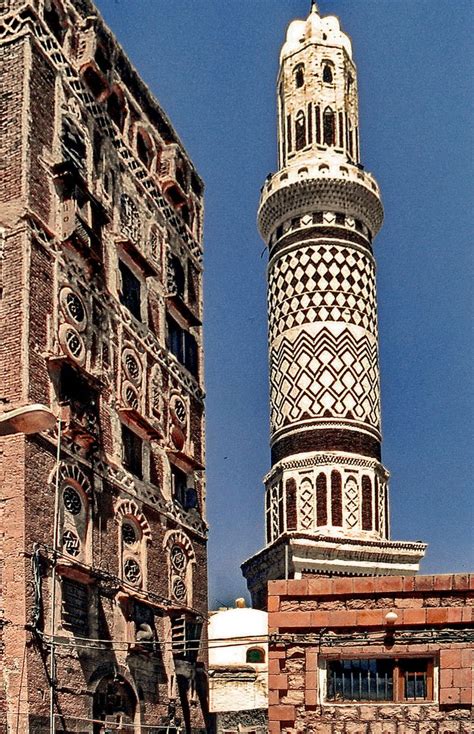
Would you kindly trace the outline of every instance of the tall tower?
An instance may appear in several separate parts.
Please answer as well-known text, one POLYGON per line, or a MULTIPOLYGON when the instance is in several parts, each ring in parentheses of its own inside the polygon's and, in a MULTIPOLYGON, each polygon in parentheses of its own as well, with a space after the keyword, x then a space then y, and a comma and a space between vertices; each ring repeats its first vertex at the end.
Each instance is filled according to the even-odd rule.
POLYGON ((307 21, 295 20, 290 24, 281 53, 277 88, 279 170, 265 180, 258 215, 259 230, 269 249, 268 286, 272 469, 265 478, 266 547, 242 565, 255 606, 263 605, 267 579, 331 573, 363 575, 415 573, 425 549, 425 544, 389 541, 388 473, 381 462, 380 401, 375 270, 372 241, 382 225, 383 213, 378 184, 360 163, 357 77, 350 41, 334 16, 321 18, 314 3, 307 21))

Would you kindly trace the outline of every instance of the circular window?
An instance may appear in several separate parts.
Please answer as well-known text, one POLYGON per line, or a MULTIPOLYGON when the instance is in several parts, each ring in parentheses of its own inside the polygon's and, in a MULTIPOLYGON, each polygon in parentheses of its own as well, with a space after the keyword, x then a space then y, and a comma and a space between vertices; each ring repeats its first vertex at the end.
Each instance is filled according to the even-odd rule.
POLYGON ((141 578, 141 572, 139 564, 132 558, 128 558, 124 564, 124 574, 126 579, 131 583, 136 585, 140 582, 141 578))
POLYGON ((66 530, 63 534, 62 539, 63 543, 63 547, 66 553, 74 557, 78 557, 80 550, 80 541, 78 537, 74 532, 70 530, 66 530))
POLYGON ((141 367, 139 362, 137 358, 133 352, 129 350, 125 350, 122 358, 124 366, 129 378, 136 384, 139 383, 141 376, 141 367))
POLYGON ((76 489, 71 486, 67 485, 64 489, 63 494, 63 500, 64 506, 67 511, 73 515, 77 515, 81 512, 82 508, 82 501, 80 496, 76 489))
POLYGON ((186 556, 183 550, 180 546, 174 545, 171 550, 171 561, 173 566, 178 572, 182 572, 186 566, 186 556))
POLYGON ((68 287, 66 287, 61 290, 60 297, 60 301, 62 309, 68 321, 74 324, 81 332, 86 326, 87 314, 86 309, 82 300, 75 291, 68 287))
POLYGON ((135 526, 133 523, 124 521, 122 524, 122 538, 124 543, 128 545, 134 545, 138 540, 138 534, 135 526))
POLYGON ((172 593, 176 600, 180 602, 184 602, 186 598, 186 588, 185 584, 182 579, 178 578, 174 578, 172 585, 172 593))
POLYGON ((174 416, 181 425, 181 426, 185 426, 187 417, 187 412, 185 403, 181 397, 177 396, 172 396, 170 403, 171 410, 174 416))
POLYGON ((59 331, 59 340, 62 347, 65 352, 76 361, 80 363, 83 363, 85 359, 85 346, 82 337, 76 329, 68 324, 61 324, 59 331))

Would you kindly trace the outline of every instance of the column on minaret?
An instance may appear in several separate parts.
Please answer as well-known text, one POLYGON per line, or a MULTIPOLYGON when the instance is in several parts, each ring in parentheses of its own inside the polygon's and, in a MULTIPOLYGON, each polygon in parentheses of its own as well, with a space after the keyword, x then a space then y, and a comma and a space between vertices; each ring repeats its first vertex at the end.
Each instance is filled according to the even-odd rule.
POLYGON ((279 170, 265 180, 258 215, 259 229, 269 249, 268 292, 271 438, 272 468, 265 479, 266 548, 242 566, 251 590, 261 588, 265 579, 310 573, 415 573, 424 545, 389 543, 388 500, 388 474, 381 461, 380 402, 375 262, 371 243, 382 225, 383 213, 378 185, 360 163, 357 78, 350 41, 334 16, 321 18, 314 5, 307 21, 295 20, 290 24, 281 53, 277 89, 279 170))

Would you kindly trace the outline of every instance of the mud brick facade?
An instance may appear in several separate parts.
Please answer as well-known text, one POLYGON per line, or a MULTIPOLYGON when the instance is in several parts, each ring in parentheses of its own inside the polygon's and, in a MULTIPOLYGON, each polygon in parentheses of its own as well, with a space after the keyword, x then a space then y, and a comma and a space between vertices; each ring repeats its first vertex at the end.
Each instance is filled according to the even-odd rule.
POLYGON ((203 184, 166 115, 148 90, 89 0, 0 0, 1 147, 2 173, 0 231, 2 410, 38 403, 50 407, 57 418, 55 430, 5 436, 0 439, 2 501, 0 505, 1 633, 0 731, 42 734, 46 732, 94 732, 111 731, 180 731, 204 732, 207 702, 203 623, 207 618, 207 588, 202 337, 202 246, 203 184))
POLYGON ((413 577, 307 579, 269 582, 269 734, 424 734, 466 734, 473 731, 472 708, 472 674, 474 643, 473 620, 474 575, 457 574, 413 577), (371 667, 362 661, 372 660, 371 684, 359 687, 358 670, 367 678, 371 667))

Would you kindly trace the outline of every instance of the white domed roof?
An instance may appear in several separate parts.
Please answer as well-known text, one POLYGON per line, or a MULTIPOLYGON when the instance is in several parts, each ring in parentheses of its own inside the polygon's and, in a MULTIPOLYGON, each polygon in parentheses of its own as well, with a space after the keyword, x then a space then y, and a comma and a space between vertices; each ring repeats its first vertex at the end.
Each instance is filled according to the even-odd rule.
POLYGON ((335 46, 340 46, 344 48, 350 57, 352 57, 352 49, 351 42, 348 36, 341 30, 338 18, 334 16, 321 17, 314 7, 306 21, 299 20, 295 20, 290 23, 287 30, 286 39, 281 51, 280 58, 280 62, 286 57, 296 52, 302 46, 310 42, 335 46))
POLYGON ((268 629, 268 613, 260 610, 245 608, 233 608, 227 610, 219 611, 211 616, 209 626, 209 641, 216 639, 227 639, 241 637, 247 637, 267 635, 268 629))

